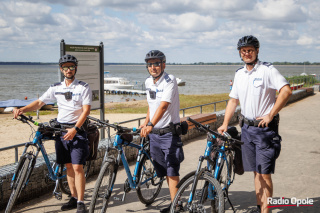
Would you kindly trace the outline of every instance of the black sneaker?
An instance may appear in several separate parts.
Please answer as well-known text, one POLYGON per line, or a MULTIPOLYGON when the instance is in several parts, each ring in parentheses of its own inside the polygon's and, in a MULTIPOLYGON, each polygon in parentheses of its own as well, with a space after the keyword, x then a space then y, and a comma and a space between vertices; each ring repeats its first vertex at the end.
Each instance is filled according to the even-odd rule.
POLYGON ((260 209, 256 208, 252 209, 251 209, 246 213, 261 213, 260 209))
POLYGON ((160 213, 169 213, 170 212, 171 204, 170 202, 170 205, 167 207, 160 210, 160 213))
POLYGON ((84 203, 82 202, 78 202, 77 207, 77 209, 76 213, 86 213, 86 208, 84 203))
POLYGON ((65 211, 77 208, 77 199, 73 197, 71 197, 71 199, 65 204, 60 208, 62 209, 60 210, 65 211))
MULTIPOLYGON (((176 207, 174 211, 175 213, 182 212, 183 212, 183 206, 181 201, 179 201, 177 206, 176 207)), ((171 204, 172 204, 171 202, 169 206, 165 208, 160 210, 160 213, 168 213, 170 212, 171 204)))

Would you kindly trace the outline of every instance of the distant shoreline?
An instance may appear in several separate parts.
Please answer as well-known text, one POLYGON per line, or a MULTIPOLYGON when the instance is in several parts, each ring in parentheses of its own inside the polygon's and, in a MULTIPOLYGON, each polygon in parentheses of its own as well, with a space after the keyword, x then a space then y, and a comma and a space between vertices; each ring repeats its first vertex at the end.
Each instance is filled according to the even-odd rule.
MULTIPOLYGON (((219 66, 224 65, 228 66, 233 65, 243 65, 243 63, 241 62, 212 62, 207 63, 201 62, 196 62, 194 63, 184 63, 186 64, 180 63, 167 63, 167 65, 180 66, 198 66, 205 65, 203 66, 213 65, 213 66, 217 65, 219 66)), ((58 67, 58 63, 50 62, 0 62, 0 65, 57 65, 58 67)), ((288 66, 292 65, 297 66, 316 66, 320 65, 320 62, 309 63, 301 62, 274 62, 271 64, 276 65, 284 65, 288 66)), ((111 65, 118 66, 116 65, 123 66, 145 66, 145 63, 104 63, 104 65, 111 65)))

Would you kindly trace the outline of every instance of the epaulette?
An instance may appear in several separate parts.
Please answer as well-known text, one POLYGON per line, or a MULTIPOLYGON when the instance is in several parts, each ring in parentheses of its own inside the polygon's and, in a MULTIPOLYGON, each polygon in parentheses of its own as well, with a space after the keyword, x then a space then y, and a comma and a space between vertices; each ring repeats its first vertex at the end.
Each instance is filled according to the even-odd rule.
POLYGON ((79 84, 85 87, 89 86, 87 85, 89 84, 82 81, 79 81, 79 84))
POLYGON ((61 85, 61 82, 59 82, 52 84, 51 87, 53 87, 61 85))
POLYGON ((263 62, 262 64, 268 67, 272 66, 272 63, 268 62, 263 62))
POLYGON ((171 79, 167 73, 164 77, 164 78, 168 84, 171 80, 171 79))
POLYGON ((241 67, 237 69, 236 72, 237 72, 245 67, 241 67))

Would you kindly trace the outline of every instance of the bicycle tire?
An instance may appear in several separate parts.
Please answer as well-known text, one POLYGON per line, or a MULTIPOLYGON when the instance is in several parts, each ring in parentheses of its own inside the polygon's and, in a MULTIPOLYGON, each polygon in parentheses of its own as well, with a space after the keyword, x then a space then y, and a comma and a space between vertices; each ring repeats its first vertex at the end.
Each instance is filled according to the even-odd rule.
POLYGON ((189 207, 187 206, 193 184, 195 176, 192 176, 184 181, 180 186, 174 199, 171 206, 170 211, 172 213, 179 211, 180 212, 211 212, 224 213, 224 197, 223 192, 219 183, 212 175, 211 173, 207 172, 203 172, 200 176, 197 182, 197 186, 194 193, 192 201, 192 205, 189 207), (214 200, 208 198, 208 189, 210 183, 214 188, 214 200), (215 205, 214 205, 216 201, 217 205, 215 205), (178 207, 179 205, 179 209, 175 209, 178 207), (217 209, 214 208, 217 206, 217 209))
POLYGON ((151 158, 150 158, 145 155, 144 155, 139 165, 137 176, 139 179, 140 185, 137 189, 136 191, 139 199, 142 203, 148 205, 154 202, 154 201, 158 195, 162 187, 163 181, 163 177, 161 177, 155 176, 156 172, 152 162, 151 163, 151 158), (149 180, 148 181, 144 183, 145 180, 149 180))
POLYGON ((114 172, 114 161, 113 163, 107 162, 105 162, 101 168, 100 172, 96 181, 89 208, 89 213, 99 212, 102 213, 106 212, 106 211, 108 207, 109 198, 111 197, 111 186, 112 188, 113 183, 111 183, 114 172), (106 193, 110 193, 109 195, 106 195, 106 193))
POLYGON ((16 174, 17 176, 17 178, 12 188, 12 192, 9 199, 5 212, 6 213, 11 213, 13 207, 22 190, 23 185, 24 185, 26 180, 27 174, 29 168, 30 160, 26 155, 22 160, 24 161, 23 164, 16 174))
POLYGON ((65 175, 65 178, 62 178, 58 180, 59 186, 60 189, 62 193, 69 195, 71 195, 71 191, 68 184, 67 177, 67 173, 66 168, 64 164, 60 164, 59 167, 58 176, 62 176, 65 175))

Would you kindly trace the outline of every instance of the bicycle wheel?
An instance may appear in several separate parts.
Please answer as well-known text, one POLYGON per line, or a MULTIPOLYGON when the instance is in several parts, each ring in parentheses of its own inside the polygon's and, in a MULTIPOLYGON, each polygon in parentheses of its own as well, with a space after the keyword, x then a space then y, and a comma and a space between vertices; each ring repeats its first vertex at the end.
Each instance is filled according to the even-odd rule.
POLYGON ((216 179, 215 180, 209 172, 205 172, 201 174, 198 180, 194 195, 192 195, 192 201, 191 205, 187 204, 190 198, 190 195, 195 177, 193 176, 185 180, 179 188, 177 193, 172 203, 171 207, 170 212, 176 212, 177 210, 180 212, 215 212, 220 213, 224 212, 224 197, 223 192, 220 185, 216 179), (179 209, 176 208, 179 206, 179 209))
POLYGON ((21 162, 21 168, 17 170, 17 171, 15 175, 17 176, 16 180, 13 185, 12 190, 11 196, 10 197, 6 208, 5 213, 9 213, 11 212, 15 202, 19 196, 22 190, 23 185, 26 183, 26 178, 28 169, 29 169, 30 160, 27 156, 21 159, 24 162, 21 162))
POLYGON ((161 189, 163 182, 163 177, 159 178, 156 174, 156 172, 152 162, 151 163, 151 159, 144 155, 140 163, 137 176, 139 179, 140 187, 137 188, 137 194, 140 201, 144 204, 148 205, 154 202, 155 199, 158 195, 161 189))
POLYGON ((67 177, 67 170, 64 164, 56 164, 56 166, 59 166, 58 175, 59 176, 66 176, 63 178, 59 179, 59 187, 62 193, 63 192, 64 194, 71 195, 71 192, 68 184, 67 177))
POLYGON ((96 181, 96 182, 91 200, 89 209, 89 213, 98 212, 104 213, 107 210, 109 199, 111 196, 111 188, 113 183, 111 183, 113 174, 114 174, 114 163, 106 162, 105 162, 101 168, 100 172, 96 181))

